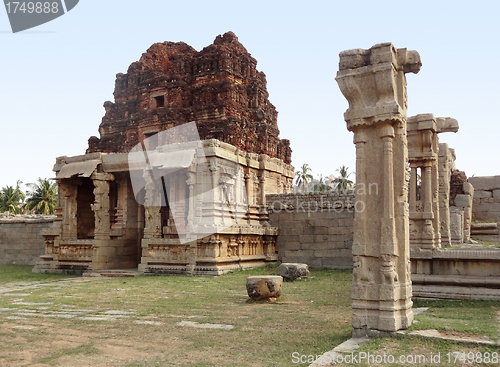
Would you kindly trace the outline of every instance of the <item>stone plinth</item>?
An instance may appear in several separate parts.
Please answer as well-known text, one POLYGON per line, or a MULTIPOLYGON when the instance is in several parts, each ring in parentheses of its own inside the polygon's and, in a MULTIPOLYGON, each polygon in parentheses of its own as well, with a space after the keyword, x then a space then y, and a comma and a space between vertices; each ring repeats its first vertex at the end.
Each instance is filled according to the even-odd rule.
POLYGON ((299 278, 305 278, 309 276, 308 264, 298 263, 282 263, 277 267, 276 273, 278 276, 282 276, 285 281, 293 281, 299 278))
POLYGON ((247 278, 246 283, 247 292, 250 298, 254 300, 259 300, 280 297, 282 288, 283 277, 279 276, 251 276, 247 278))
POLYGON ((361 336, 375 330, 387 332, 408 328, 413 320, 412 310, 409 247, 408 194, 408 159, 406 125, 406 82, 405 73, 419 71, 421 65, 419 53, 404 49, 396 49, 390 42, 374 46, 368 50, 359 49, 340 52, 340 68, 336 79, 342 92, 350 104, 344 115, 348 130, 354 132, 354 142, 356 146, 356 185, 378 185, 378 195, 362 190, 356 190, 356 201, 365 202, 364 210, 355 213, 353 251, 354 264, 352 298, 354 336, 361 336))

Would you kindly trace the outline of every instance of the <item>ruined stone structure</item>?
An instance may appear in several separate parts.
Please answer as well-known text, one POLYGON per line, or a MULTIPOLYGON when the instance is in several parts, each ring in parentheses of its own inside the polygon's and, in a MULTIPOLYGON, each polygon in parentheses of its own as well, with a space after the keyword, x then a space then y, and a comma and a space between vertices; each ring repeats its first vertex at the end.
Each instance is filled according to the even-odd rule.
POLYGON ((449 238, 449 225, 450 220, 449 209, 449 179, 451 171, 447 171, 447 160, 439 167, 438 159, 439 153, 439 144, 438 133, 458 131, 458 123, 455 119, 447 118, 436 118, 431 114, 420 114, 408 118, 407 130, 408 134, 408 146, 410 169, 409 207, 410 227, 410 245, 424 251, 430 251, 441 246, 441 231, 447 227, 448 231, 445 235, 447 242, 449 238), (420 188, 416 181, 419 175, 421 179, 420 188))
POLYGON ((277 260, 276 239, 278 229, 269 225, 265 199, 266 193, 291 193, 294 174, 288 140, 279 140, 276 109, 269 101, 264 73, 256 71, 256 62, 239 42, 235 35, 230 32, 216 38, 213 44, 198 52, 186 44, 166 42, 153 45, 139 60, 130 66, 127 74, 117 74, 115 90, 115 102, 105 102, 106 113, 99 128, 100 138, 90 137, 87 155, 57 158, 54 169, 59 187, 59 201, 55 225, 44 232, 46 249, 34 271, 77 272, 132 268, 149 273, 180 273, 218 275, 230 270, 259 265, 277 260), (197 140, 178 132, 180 127, 195 125, 197 140), (142 156, 144 168, 137 169, 134 159, 142 156), (138 191, 135 185, 138 180, 144 186, 138 191))
POLYGON ((468 181, 474 186, 473 212, 474 217, 479 220, 492 220, 500 223, 500 176, 484 176, 480 177, 470 177, 468 181))
POLYGON ((450 187, 451 185, 450 200, 450 231, 452 244, 459 244, 466 243, 470 240, 472 216, 472 208, 474 193, 474 188, 472 184, 468 182, 465 172, 456 170, 452 172, 450 187))
POLYGON ((365 202, 365 210, 356 213, 354 223, 353 258, 354 262, 352 299, 354 336, 366 335, 374 331, 390 332, 409 327, 413 320, 411 296, 408 208, 408 160, 406 124, 407 97, 405 72, 418 73, 421 65, 419 53, 403 49, 396 49, 390 42, 374 46, 368 50, 357 49, 341 52, 339 69, 336 79, 342 92, 350 104, 344 115, 348 130, 354 132, 354 142, 356 146, 356 183, 367 187, 375 183, 380 189, 379 195, 356 191, 356 201, 365 202))

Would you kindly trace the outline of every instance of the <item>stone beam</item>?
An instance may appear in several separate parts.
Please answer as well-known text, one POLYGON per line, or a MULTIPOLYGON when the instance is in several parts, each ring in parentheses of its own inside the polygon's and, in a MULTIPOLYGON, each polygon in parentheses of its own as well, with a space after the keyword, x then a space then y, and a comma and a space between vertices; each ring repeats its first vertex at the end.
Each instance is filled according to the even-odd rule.
POLYGON ((379 195, 356 191, 356 201, 365 202, 365 211, 355 213, 354 228, 353 255, 354 262, 352 300, 354 337, 380 332, 391 332, 408 328, 413 322, 411 295, 412 295, 410 273, 408 205, 408 159, 406 125, 407 98, 405 72, 418 73, 421 67, 420 56, 416 51, 397 49, 390 43, 382 43, 367 50, 359 49, 340 52, 340 65, 336 79, 343 94, 349 102, 349 107, 344 115, 348 130, 353 132, 356 149, 356 183, 369 187, 374 184, 380 187, 379 195))

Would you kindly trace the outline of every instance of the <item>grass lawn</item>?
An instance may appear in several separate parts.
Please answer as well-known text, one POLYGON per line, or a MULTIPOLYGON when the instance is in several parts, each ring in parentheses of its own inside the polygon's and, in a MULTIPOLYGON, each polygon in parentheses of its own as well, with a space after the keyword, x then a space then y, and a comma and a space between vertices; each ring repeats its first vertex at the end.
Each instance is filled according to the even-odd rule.
POLYGON ((0 361, 0 366, 22 366, 31 363, 38 365, 71 366, 290 366, 292 352, 320 354, 350 338, 352 330, 350 324, 351 303, 350 298, 351 272, 344 271, 312 270, 310 279, 283 284, 283 296, 271 303, 250 301, 246 293, 245 282, 247 275, 275 274, 275 267, 263 268, 231 273, 220 277, 152 276, 85 281, 80 278, 65 280, 46 275, 35 275, 20 267, 9 267, 8 271, 0 271, 0 288, 11 280, 19 283, 25 273, 27 281, 41 281, 44 286, 25 290, 16 289, 9 292, 15 296, 0 296, 0 361), (235 325, 232 330, 195 328, 177 325, 183 321, 210 324, 235 325), (99 319, 107 315, 123 316, 109 321, 99 319))
POLYGON ((66 278, 70 278, 72 276, 64 275, 42 274, 33 274, 32 271, 33 266, 15 265, 0 265, 0 286, 8 283, 19 282, 28 282, 41 281, 45 282, 50 281, 54 281, 66 278))
MULTIPOLYGON (((31 273, 30 267, 12 266, 0 266, 0 367, 15 366, 205 366, 305 366, 309 363, 295 364, 291 353, 297 352, 301 355, 320 355, 350 338, 352 331, 350 323, 351 311, 351 271, 313 270, 309 279, 283 284, 283 295, 275 302, 251 302, 246 294, 245 280, 248 275, 275 274, 275 267, 260 268, 233 273, 218 277, 146 276, 131 278, 89 279, 31 273), (196 328, 191 325, 208 327, 232 325, 232 329, 196 328)), ((418 323, 412 326, 411 330, 431 328, 453 333, 486 335, 493 339, 498 333, 496 317, 500 309, 500 302, 434 301, 430 302, 418 301, 416 307, 431 307, 428 312, 417 316, 418 323)), ((441 353, 441 365, 446 366, 446 353, 455 351, 472 352, 494 352, 496 348, 478 347, 413 337, 399 339, 376 338, 363 345, 359 352, 377 354, 384 353, 396 355, 419 353, 426 355, 441 353)), ((452 363, 448 365, 477 365, 452 363)))

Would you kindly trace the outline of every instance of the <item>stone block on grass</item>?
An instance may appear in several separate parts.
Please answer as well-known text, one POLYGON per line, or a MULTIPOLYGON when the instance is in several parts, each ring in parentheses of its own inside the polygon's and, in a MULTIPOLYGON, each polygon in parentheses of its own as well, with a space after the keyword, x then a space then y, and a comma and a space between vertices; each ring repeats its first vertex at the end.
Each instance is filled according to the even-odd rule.
POLYGON ((285 281, 293 281, 298 278, 305 278, 309 276, 308 264, 298 263, 281 263, 277 269, 276 273, 278 276, 282 276, 285 281))
POLYGON ((280 276, 251 276, 247 277, 246 284, 247 292, 249 297, 254 300, 270 299, 279 297, 281 294, 283 278, 280 276))

